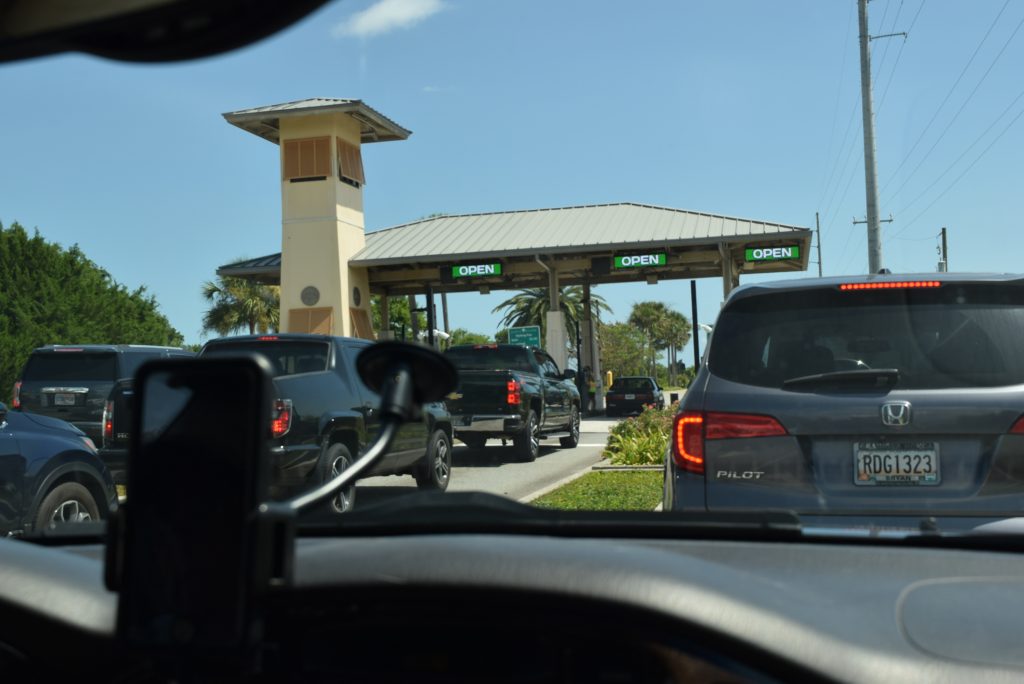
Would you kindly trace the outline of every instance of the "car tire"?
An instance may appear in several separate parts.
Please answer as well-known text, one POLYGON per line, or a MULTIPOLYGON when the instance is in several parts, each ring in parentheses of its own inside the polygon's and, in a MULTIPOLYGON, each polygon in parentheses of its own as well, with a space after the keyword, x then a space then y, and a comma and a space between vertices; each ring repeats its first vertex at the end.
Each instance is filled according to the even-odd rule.
POLYGON ((424 459, 416 473, 414 474, 417 485, 420 490, 444 492, 447 488, 450 480, 452 465, 452 447, 450 437, 442 430, 436 430, 430 438, 424 459))
POLYGON ((463 436, 459 435, 459 440, 463 442, 468 447, 473 450, 484 449, 486 442, 486 438, 478 435, 467 435, 463 436))
POLYGON ((574 448, 579 444, 580 432, 580 415, 577 405, 572 405, 571 409, 569 426, 568 427, 570 436, 560 438, 560 445, 564 448, 574 448))
POLYGON ((527 417, 524 428, 513 437, 513 447, 520 462, 534 462, 539 454, 539 443, 540 439, 539 424, 536 413, 532 410, 530 410, 527 417))
POLYGON ((55 487, 43 498, 36 515, 33 529, 37 531, 48 528, 51 523, 97 521, 101 519, 99 508, 93 496, 85 486, 76 482, 65 482, 55 487))
MULTIPOLYGON (((348 448, 343 443, 333 443, 324 452, 320 463, 321 483, 326 483, 352 465, 353 458, 348 448)), ((355 496, 355 483, 346 487, 327 502, 325 509, 332 514, 336 515, 349 512, 354 508, 355 496)))

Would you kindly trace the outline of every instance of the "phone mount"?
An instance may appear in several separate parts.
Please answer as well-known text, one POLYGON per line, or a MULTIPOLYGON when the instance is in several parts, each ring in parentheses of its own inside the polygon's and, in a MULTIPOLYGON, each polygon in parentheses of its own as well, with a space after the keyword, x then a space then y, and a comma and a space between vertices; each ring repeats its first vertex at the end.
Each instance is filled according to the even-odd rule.
POLYGON ((380 432, 374 442, 341 474, 311 491, 285 501, 269 502, 269 412, 273 391, 268 363, 260 356, 247 356, 151 362, 140 369, 136 379, 136 405, 128 464, 130 498, 109 521, 105 582, 119 594, 117 637, 128 646, 145 650, 170 670, 193 665, 212 673, 251 671, 258 662, 264 596, 292 583, 298 513, 325 501, 350 484, 388 452, 400 426, 418 414, 421 405, 442 398, 456 386, 456 371, 448 360, 428 347, 385 341, 362 350, 355 365, 364 383, 382 396, 380 432))

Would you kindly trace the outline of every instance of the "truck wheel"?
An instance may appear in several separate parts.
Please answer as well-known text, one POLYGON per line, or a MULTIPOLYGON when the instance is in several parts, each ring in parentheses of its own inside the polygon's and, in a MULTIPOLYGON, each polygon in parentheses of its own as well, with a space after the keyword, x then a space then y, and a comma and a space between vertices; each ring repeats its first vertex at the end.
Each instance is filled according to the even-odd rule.
POLYGON ((476 450, 484 448, 486 442, 486 438, 478 435, 460 435, 459 438, 469 448, 476 450))
POLYGON ((519 460, 525 462, 530 462, 535 461, 539 453, 539 423, 535 412, 531 409, 528 414, 525 427, 522 431, 514 436, 513 441, 513 447, 519 460))
MULTIPOLYGON (((321 482, 326 482, 332 479, 352 465, 353 461, 351 454, 345 445, 340 443, 333 443, 323 454, 320 467, 321 477, 321 482)), ((328 502, 327 509, 334 514, 348 513, 354 507, 355 493, 355 485, 351 484, 343 489, 328 502)))
POLYGON ((419 489, 433 491, 445 491, 450 479, 452 464, 452 451, 450 439, 443 430, 436 430, 431 437, 423 461, 415 474, 415 478, 419 489))
POLYGON ((569 436, 560 438, 560 445, 564 448, 574 448, 579 444, 580 430, 580 417, 578 408, 572 404, 571 410, 569 426, 568 425, 569 436))
POLYGON ((46 495, 41 503, 35 519, 34 530, 40 530, 47 529, 51 523, 80 522, 100 520, 99 509, 92 495, 84 485, 74 482, 66 482, 57 486, 46 495))

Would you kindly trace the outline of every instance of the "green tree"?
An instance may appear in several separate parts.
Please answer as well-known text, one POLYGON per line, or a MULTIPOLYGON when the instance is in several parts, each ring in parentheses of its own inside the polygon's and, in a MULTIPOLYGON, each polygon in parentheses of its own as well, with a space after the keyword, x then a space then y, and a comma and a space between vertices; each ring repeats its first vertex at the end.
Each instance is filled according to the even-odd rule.
MULTIPOLYGON (((518 327, 532 325, 540 325, 542 340, 546 333, 546 317, 550 309, 550 301, 547 288, 529 288, 520 290, 516 294, 494 307, 492 313, 504 313, 499 325, 503 327, 518 327)), ((575 340, 575 324, 581 320, 584 312, 584 290, 582 286, 571 286, 560 289, 560 308, 565 315, 566 331, 570 340, 575 340)), ((595 294, 591 290, 591 313, 599 323, 603 313, 611 313, 611 309, 603 298, 595 294)))
POLYGON ((131 343, 179 346, 183 343, 182 336, 159 311, 158 303, 143 286, 132 291, 118 283, 104 270, 85 256, 77 245, 66 249, 57 244, 48 242, 36 230, 33 236, 16 222, 6 229, 0 223, 0 386, 8 393, 33 348, 47 344, 131 343))
POLYGON ((646 301, 634 303, 629 317, 628 323, 642 332, 645 337, 645 356, 647 368, 647 374, 654 376, 656 371, 655 367, 657 351, 662 348, 661 343, 664 337, 665 323, 668 313, 668 308, 663 302, 646 301))
POLYGON ((627 323, 602 324, 599 329, 599 347, 602 371, 612 371, 614 377, 634 375, 643 375, 647 373, 647 366, 645 352, 647 339, 643 332, 634 326, 627 323))
POLYGON ((690 340, 692 329, 690 321, 681 312, 669 309, 660 329, 662 337, 659 341, 664 344, 667 352, 666 362, 668 369, 668 383, 674 386, 678 381, 678 354, 690 340))
POLYGON ((280 323, 280 292, 277 286, 266 285, 246 279, 231 277, 218 277, 216 281, 207 281, 202 286, 203 297, 213 304, 203 316, 203 331, 226 335, 241 329, 247 329, 249 334, 278 331, 280 323))
POLYGON ((484 334, 472 332, 462 328, 455 328, 450 331, 451 338, 448 342, 450 346, 462 344, 488 344, 494 342, 491 338, 484 334))
MULTIPOLYGON (((408 299, 405 295, 388 297, 389 326, 395 334, 396 339, 401 337, 401 332, 404 326, 407 337, 411 339, 411 323, 412 319, 408 299)), ((373 327, 375 331, 381 332, 383 324, 381 313, 381 296, 374 294, 371 298, 371 318, 373 327)), ((422 312, 416 312, 419 330, 426 330, 426 315, 422 312)))
POLYGON ((495 334, 495 342, 499 344, 509 344, 509 333, 507 328, 499 329, 495 334))

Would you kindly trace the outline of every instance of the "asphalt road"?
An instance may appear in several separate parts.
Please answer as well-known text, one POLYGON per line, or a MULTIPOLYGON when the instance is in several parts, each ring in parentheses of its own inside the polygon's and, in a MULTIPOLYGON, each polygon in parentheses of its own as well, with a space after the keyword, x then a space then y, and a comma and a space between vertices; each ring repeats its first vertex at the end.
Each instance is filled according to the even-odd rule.
MULTIPOLYGON (((448 491, 480 491, 498 494, 518 500, 536 493, 599 462, 607 439, 608 429, 618 421, 602 419, 584 419, 581 424, 581 436, 579 445, 572 449, 559 448, 557 439, 542 441, 540 456, 532 463, 515 463, 511 443, 503 448, 499 440, 490 440, 483 450, 471 450, 456 440, 453 455, 453 471, 448 491)), ((357 484, 356 507, 417 491, 412 476, 382 476, 364 479, 357 484)))

